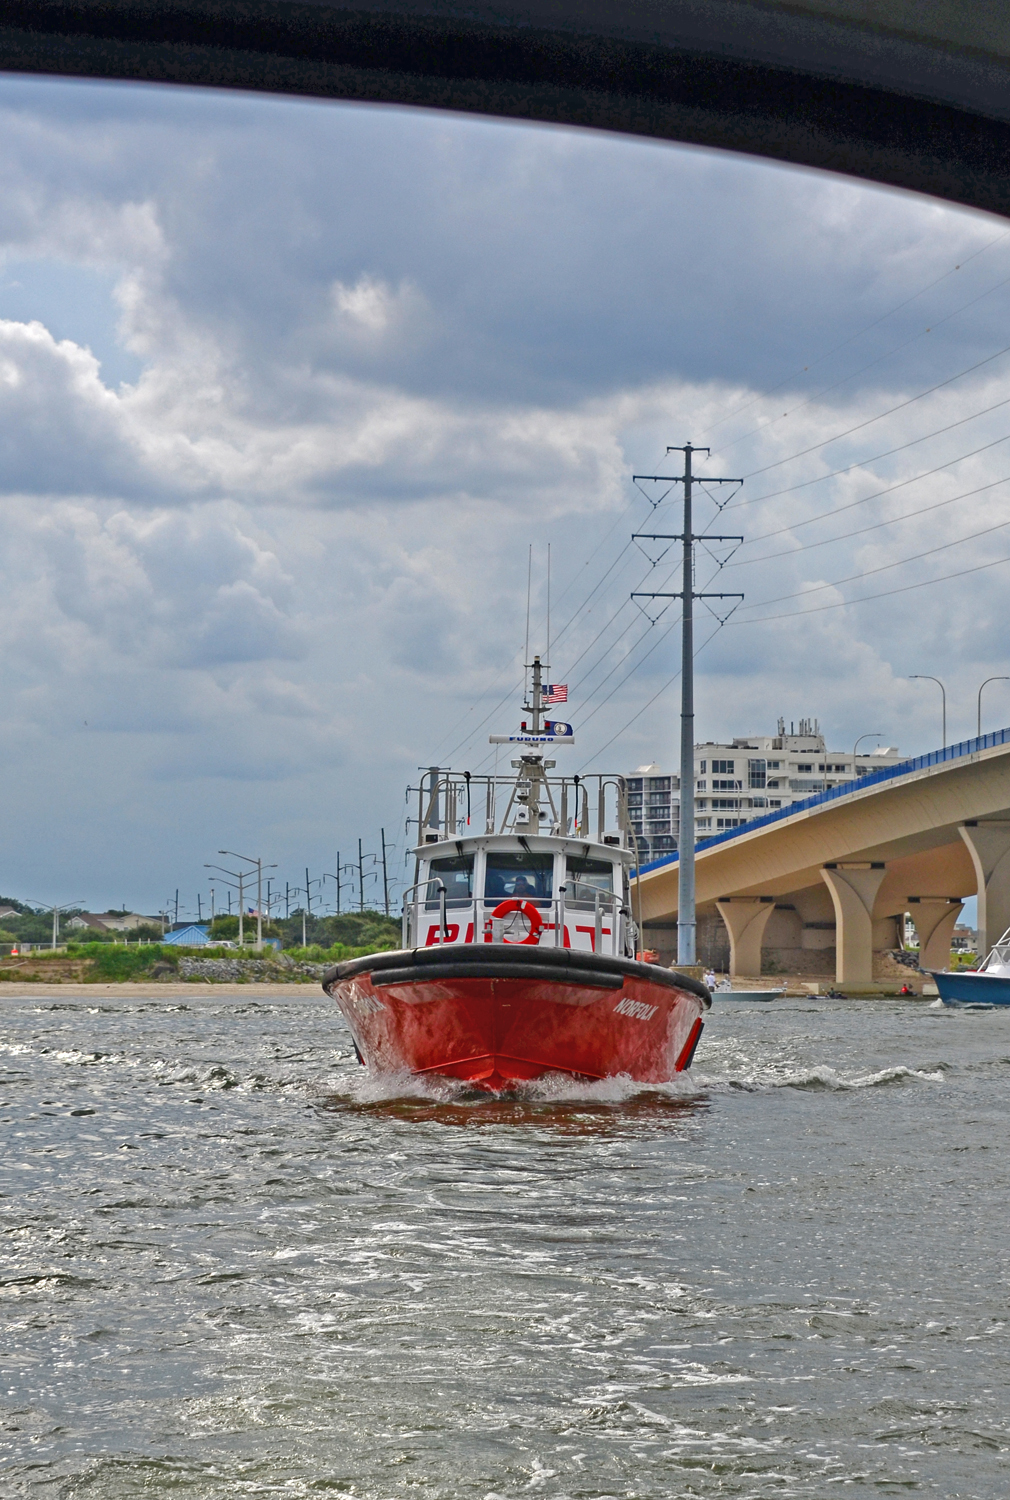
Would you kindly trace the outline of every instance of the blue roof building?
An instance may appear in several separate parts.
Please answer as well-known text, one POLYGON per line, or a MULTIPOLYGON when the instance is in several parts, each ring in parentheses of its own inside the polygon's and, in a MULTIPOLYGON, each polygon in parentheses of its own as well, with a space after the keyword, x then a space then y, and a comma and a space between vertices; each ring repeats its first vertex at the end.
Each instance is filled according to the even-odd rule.
POLYGON ((209 944, 208 927, 199 925, 191 925, 168 933, 162 939, 162 943, 186 946, 201 946, 209 944))

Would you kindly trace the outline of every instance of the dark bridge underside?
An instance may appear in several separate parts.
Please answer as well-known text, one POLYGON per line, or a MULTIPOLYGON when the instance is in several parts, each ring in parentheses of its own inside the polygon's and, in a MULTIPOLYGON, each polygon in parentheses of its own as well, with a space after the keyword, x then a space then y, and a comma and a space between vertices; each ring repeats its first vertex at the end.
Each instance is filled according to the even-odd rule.
POLYGON ((352 6, 306 0, 4 0, 0 30, 0 69, 251 89, 340 99, 417 105, 604 129, 730 149, 869 178, 1010 214, 1010 30, 1003 0, 799 0, 790 6, 769 0, 504 0, 497 4, 366 0, 352 6))

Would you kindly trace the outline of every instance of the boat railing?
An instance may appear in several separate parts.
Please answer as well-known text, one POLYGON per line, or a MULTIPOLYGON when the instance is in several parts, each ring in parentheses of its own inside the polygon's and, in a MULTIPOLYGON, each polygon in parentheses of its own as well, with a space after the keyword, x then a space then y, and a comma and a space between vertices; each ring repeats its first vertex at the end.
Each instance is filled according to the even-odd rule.
POLYGON ((1008 930, 992 948, 977 972, 987 972, 995 968, 1010 968, 1010 930, 1008 930))
MULTIPOLYGON (((625 910, 617 895, 585 882, 571 880, 561 885, 553 898, 531 898, 531 902, 552 920, 555 947, 564 947, 567 912, 592 914, 593 952, 602 953, 604 944, 604 918, 610 917, 609 950, 614 956, 620 956, 622 949, 621 917, 625 910)), ((447 913, 447 887, 439 877, 430 876, 403 891, 401 942, 404 949, 417 945, 420 940, 420 920, 428 903, 427 894, 430 887, 436 887, 438 892, 438 944, 449 943, 447 913)), ((486 898, 483 902, 470 900, 454 903, 462 911, 472 912, 475 941, 481 906, 492 908, 498 906, 500 898, 486 898)), ((486 914, 481 927, 495 940, 486 914)))
POLYGON ((433 885, 438 888, 439 913, 439 943, 444 945, 447 940, 446 899, 446 887, 439 877, 430 877, 409 887, 403 893, 401 936, 401 945, 405 950, 412 946, 410 939, 411 917, 412 909, 414 914, 414 923, 416 926, 420 915, 421 901, 417 899, 412 903, 408 900, 411 893, 433 885))
POLYGON ((606 832, 615 828, 631 837, 626 778, 614 773, 559 775, 548 774, 555 764, 552 759, 537 766, 522 755, 512 762, 513 775, 460 773, 433 767, 419 786, 407 788, 407 796, 417 795, 416 817, 408 817, 406 826, 416 823, 419 843, 438 830, 448 839, 478 833, 503 833, 521 825, 521 831, 602 840, 606 832), (531 791, 536 812, 535 827, 529 821, 532 811, 524 787, 531 791))
POLYGON ((570 904, 573 910, 593 911, 594 927, 594 952, 602 953, 603 921, 605 913, 611 915, 611 952, 618 957, 620 953, 620 917, 622 908, 615 893, 602 890, 596 886, 576 880, 570 880, 560 886, 555 903, 555 918, 554 922, 555 946, 563 946, 566 921, 566 909, 570 904))

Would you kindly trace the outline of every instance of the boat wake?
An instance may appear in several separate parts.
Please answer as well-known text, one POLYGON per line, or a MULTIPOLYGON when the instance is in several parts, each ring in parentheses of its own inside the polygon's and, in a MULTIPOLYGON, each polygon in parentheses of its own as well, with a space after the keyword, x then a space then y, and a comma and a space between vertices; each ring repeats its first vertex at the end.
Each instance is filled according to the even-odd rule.
POLYGON ((429 1075, 422 1077, 405 1072, 377 1075, 361 1068, 341 1075, 337 1087, 328 1089, 325 1102, 328 1108, 381 1106, 413 1102, 451 1106, 554 1105, 616 1106, 643 1099, 681 1103, 698 1099, 705 1091, 698 1078, 685 1073, 667 1084, 644 1084, 624 1074, 597 1080, 578 1079, 557 1072, 536 1080, 517 1082, 513 1088, 496 1093, 476 1087, 467 1081, 429 1075))
POLYGON ((363 1068, 343 1074, 336 1088, 326 1089, 325 1107, 338 1110, 411 1103, 468 1107, 568 1105, 607 1107, 646 1103, 683 1105, 703 1101, 714 1095, 741 1092, 765 1093, 779 1089, 833 1092, 857 1091, 894 1085, 943 1082, 944 1069, 916 1069, 900 1064, 869 1073, 847 1075, 825 1065, 778 1071, 770 1069, 719 1074, 693 1069, 666 1083, 644 1084, 624 1074, 594 1081, 558 1074, 520 1083, 505 1092, 493 1093, 463 1081, 404 1073, 376 1075, 363 1068))

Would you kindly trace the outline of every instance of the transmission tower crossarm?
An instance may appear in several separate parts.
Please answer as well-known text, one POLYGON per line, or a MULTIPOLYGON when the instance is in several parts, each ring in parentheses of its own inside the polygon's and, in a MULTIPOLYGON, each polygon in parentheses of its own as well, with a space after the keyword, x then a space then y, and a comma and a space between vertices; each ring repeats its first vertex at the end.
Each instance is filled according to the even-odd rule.
MULTIPOLYGON (((742 542, 744 538, 738 535, 729 536, 715 535, 708 533, 701 533, 694 536, 692 541, 733 541, 742 542)), ((644 539, 655 540, 683 540, 682 534, 668 534, 632 533, 632 540, 644 539)))

